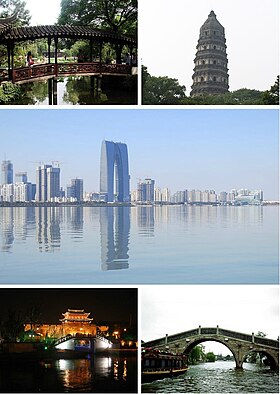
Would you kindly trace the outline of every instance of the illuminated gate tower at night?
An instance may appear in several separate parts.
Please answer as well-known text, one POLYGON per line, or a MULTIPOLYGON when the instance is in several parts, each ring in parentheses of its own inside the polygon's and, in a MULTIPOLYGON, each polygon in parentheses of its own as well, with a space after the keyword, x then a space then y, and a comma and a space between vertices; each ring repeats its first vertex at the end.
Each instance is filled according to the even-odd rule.
POLYGON ((106 202, 130 202, 129 178, 128 152, 126 144, 118 142, 117 143, 110 141, 103 141, 101 149, 100 172, 100 193, 105 195, 106 202))
POLYGON ((91 323, 93 319, 89 317, 90 313, 87 313, 83 311, 85 310, 68 309, 68 312, 61 314, 65 317, 64 318, 60 320, 63 327, 63 332, 67 333, 72 335, 78 333, 85 333, 89 334, 96 335, 96 327, 95 325, 91 325, 91 323))
POLYGON ((224 28, 217 19, 214 11, 211 11, 207 19, 200 29, 200 33, 197 48, 196 56, 194 60, 195 64, 192 89, 190 95, 193 96, 222 94, 228 92, 229 87, 228 82, 228 67, 227 69, 228 62, 227 58, 225 32, 224 28))

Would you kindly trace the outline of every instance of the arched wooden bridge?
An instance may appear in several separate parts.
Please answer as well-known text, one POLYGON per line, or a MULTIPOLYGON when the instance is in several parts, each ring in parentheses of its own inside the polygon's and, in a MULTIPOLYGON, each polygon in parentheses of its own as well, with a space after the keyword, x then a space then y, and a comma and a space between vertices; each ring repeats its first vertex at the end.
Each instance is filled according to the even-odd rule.
POLYGON ((16 14, 10 18, 0 19, 0 44, 5 45, 7 49, 8 69, 2 72, 2 80, 6 79, 16 83, 21 83, 46 77, 52 77, 76 75, 93 75, 97 76, 108 75, 122 76, 132 74, 135 69, 132 64, 121 64, 121 53, 124 46, 129 47, 130 59, 134 50, 136 53, 136 39, 109 31, 93 28, 89 26, 74 26, 64 25, 42 26, 12 27, 16 19, 16 14), (15 44, 21 42, 35 41, 40 39, 47 39, 48 45, 48 61, 43 64, 38 64, 31 67, 26 67, 14 68, 14 52, 15 44), (67 39, 85 40, 89 41, 89 52, 87 61, 79 63, 58 63, 58 45, 59 39, 67 39), (102 61, 102 49, 105 42, 113 45, 116 52, 116 59, 115 64, 107 64, 102 61), (93 61, 93 45, 98 46, 98 61, 93 61), (52 41, 54 44, 54 64, 51 63, 51 47, 52 41))
POLYGON ((251 335, 228 330, 217 327, 213 328, 202 328, 200 325, 198 328, 173 335, 168 336, 151 341, 145 342, 144 345, 147 348, 152 348, 161 350, 168 349, 172 352, 189 354, 192 349, 199 344, 206 341, 215 341, 223 344, 231 351, 234 357, 236 365, 236 368, 242 368, 244 362, 248 354, 252 352, 259 352, 266 355, 272 369, 279 369, 279 341, 256 336, 252 333, 251 335))

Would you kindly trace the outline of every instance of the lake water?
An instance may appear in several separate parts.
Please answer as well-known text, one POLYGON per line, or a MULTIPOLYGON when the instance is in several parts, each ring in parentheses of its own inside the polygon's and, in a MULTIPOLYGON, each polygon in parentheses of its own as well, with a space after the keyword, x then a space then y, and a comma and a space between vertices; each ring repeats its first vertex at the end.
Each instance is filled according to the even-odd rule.
POLYGON ((174 284, 274 284, 278 283, 278 206, 241 206, 237 207, 219 206, 167 206, 157 207, 139 206, 133 207, 35 207, 0 208, 0 268, 2 284, 126 284, 155 284, 159 283, 174 284))
POLYGON ((0 391, 5 393, 12 392, 67 392, 118 393, 137 392, 137 370, 136 353, 135 356, 123 357, 125 356, 90 356, 84 359, 69 359, 30 361, 19 358, 13 361, 0 360, 0 391))
POLYGON ((191 366, 185 374, 172 379, 164 379, 142 385, 142 392, 147 393, 218 393, 279 393, 279 374, 269 369, 269 367, 259 367, 254 364, 244 363, 244 370, 235 370, 235 363, 228 361, 217 361, 213 363, 200 364, 195 366, 191 366))

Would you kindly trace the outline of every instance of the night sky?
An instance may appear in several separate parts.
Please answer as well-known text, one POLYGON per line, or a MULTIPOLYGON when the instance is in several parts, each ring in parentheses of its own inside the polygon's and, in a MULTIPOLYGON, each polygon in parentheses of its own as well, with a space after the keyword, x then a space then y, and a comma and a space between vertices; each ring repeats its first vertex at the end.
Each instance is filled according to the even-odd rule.
POLYGON ((129 322, 131 315, 132 324, 137 324, 137 289, 129 288, 2 288, 0 291, 0 320, 7 318, 8 310, 16 310, 24 313, 32 304, 38 305, 42 313, 41 318, 42 322, 53 324, 60 324, 59 319, 63 318, 62 313, 66 312, 68 308, 71 309, 83 309, 87 312, 91 312, 90 317, 94 319, 93 322, 107 321, 110 322, 129 322))

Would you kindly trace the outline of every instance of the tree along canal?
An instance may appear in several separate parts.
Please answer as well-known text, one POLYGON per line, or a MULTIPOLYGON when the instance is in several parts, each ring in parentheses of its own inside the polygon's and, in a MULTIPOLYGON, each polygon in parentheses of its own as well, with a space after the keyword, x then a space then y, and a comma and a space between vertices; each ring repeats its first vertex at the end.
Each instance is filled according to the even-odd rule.
POLYGON ((195 392, 204 393, 279 393, 279 374, 268 367, 258 366, 255 364, 244 363, 244 370, 235 370, 235 363, 231 361, 217 361, 213 363, 207 363, 191 366, 185 374, 172 379, 169 378, 155 381, 151 383, 142 384, 142 393, 193 393, 195 392))

